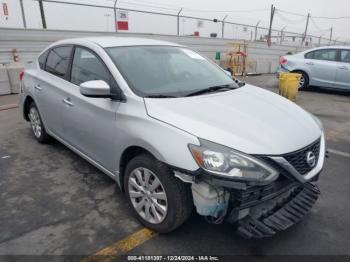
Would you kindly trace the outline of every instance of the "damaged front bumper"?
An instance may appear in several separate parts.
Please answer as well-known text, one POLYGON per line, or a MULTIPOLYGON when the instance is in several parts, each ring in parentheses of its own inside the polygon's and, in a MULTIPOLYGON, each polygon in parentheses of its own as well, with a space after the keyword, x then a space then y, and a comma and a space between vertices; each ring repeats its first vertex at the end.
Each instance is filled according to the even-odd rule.
POLYGON ((299 222, 311 209, 319 197, 320 192, 317 186, 310 183, 305 186, 293 187, 282 194, 272 199, 263 202, 255 206, 250 208, 248 215, 238 221, 238 225, 237 230, 238 234, 245 238, 260 238, 273 236, 275 234, 286 229, 299 222))
POLYGON ((194 174, 190 175, 186 175, 178 171, 174 171, 176 176, 186 182, 192 183, 192 191, 194 203, 198 214, 207 217, 208 222, 220 223, 224 221, 237 225, 238 234, 246 238, 258 238, 269 237, 292 226, 300 221, 311 209, 319 197, 320 192, 316 184, 323 167, 324 160, 326 149, 324 134, 322 137, 310 145, 296 152, 279 157, 261 157, 269 164, 279 172, 279 177, 270 184, 264 185, 244 183, 231 180, 227 178, 218 177, 203 170, 199 170, 194 174), (310 151, 316 152, 317 163, 314 168, 310 169, 296 161, 310 151))

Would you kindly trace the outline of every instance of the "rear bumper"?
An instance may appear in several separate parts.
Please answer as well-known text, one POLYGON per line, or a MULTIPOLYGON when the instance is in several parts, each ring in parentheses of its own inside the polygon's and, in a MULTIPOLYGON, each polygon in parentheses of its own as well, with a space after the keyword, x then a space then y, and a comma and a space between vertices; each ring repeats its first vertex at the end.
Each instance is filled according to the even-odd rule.
POLYGON ((302 186, 295 186, 277 197, 269 200, 250 208, 249 214, 242 219, 238 221, 238 234, 245 238, 257 238, 270 237, 281 231, 285 230, 297 223, 309 212, 319 197, 320 192, 317 186, 310 183, 308 183, 302 186))

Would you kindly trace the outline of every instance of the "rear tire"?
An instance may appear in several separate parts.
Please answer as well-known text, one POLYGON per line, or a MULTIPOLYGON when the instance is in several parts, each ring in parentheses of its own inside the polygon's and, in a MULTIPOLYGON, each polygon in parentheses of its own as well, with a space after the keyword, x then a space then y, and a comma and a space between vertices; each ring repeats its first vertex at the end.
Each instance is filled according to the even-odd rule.
POLYGON ((28 118, 30 121, 32 129, 33 134, 36 140, 40 143, 46 143, 50 142, 51 138, 46 132, 46 130, 43 123, 38 109, 34 102, 32 102, 29 106, 28 114, 28 118))
POLYGON ((301 71, 296 71, 293 73, 298 73, 302 75, 301 78, 299 88, 299 90, 307 90, 309 86, 309 78, 307 74, 305 72, 301 71))
POLYGON ((189 186, 184 183, 175 177, 172 171, 163 163, 157 160, 153 157, 147 154, 142 154, 134 158, 128 163, 125 171, 124 182, 125 193, 129 203, 140 222, 147 227, 160 233, 167 233, 172 231, 181 225, 188 219, 192 212, 193 206, 193 201, 189 186), (156 183, 160 185, 155 187, 156 183))

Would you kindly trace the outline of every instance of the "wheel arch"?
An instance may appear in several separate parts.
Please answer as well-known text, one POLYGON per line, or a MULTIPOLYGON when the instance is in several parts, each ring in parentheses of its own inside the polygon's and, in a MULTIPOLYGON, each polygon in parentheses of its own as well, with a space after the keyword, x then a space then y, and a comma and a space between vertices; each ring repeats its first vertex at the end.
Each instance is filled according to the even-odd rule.
POLYGON ((124 190, 124 183, 123 183, 125 172, 126 167, 130 160, 139 155, 143 154, 147 154, 156 159, 155 155, 148 150, 143 147, 135 145, 134 145, 126 148, 121 155, 119 163, 119 180, 118 182, 120 187, 123 192, 124 190))
POLYGON ((295 73, 303 73, 307 76, 309 81, 310 81, 310 74, 306 71, 308 70, 300 69, 295 69, 290 72, 295 73))
POLYGON ((23 106, 23 116, 26 121, 29 121, 28 112, 29 114, 29 107, 32 102, 35 103, 35 102, 32 96, 28 95, 27 95, 24 101, 23 106))

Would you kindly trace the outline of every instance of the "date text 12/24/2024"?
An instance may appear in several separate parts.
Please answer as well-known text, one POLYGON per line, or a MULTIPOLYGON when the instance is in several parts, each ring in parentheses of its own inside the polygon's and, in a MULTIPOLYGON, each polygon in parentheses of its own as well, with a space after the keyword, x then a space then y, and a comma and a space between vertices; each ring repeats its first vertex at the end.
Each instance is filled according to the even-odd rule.
POLYGON ((219 257, 215 256, 200 255, 194 256, 179 256, 173 255, 175 256, 170 255, 166 256, 157 255, 153 256, 148 255, 146 256, 128 256, 127 259, 129 261, 218 261, 220 260, 219 257))

